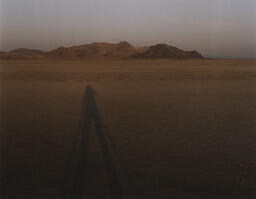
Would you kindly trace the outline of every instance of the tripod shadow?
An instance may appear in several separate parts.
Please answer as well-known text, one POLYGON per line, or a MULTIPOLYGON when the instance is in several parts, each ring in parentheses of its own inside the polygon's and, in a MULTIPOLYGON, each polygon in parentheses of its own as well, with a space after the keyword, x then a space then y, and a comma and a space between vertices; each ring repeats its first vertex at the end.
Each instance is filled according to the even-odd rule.
POLYGON ((97 95, 96 91, 88 84, 84 93, 82 106, 82 110, 80 118, 79 129, 74 139, 72 149, 73 150, 71 160, 73 165, 71 169, 72 179, 71 183, 72 189, 70 195, 69 193, 70 198, 82 198, 86 190, 85 184, 86 178, 86 173, 88 158, 88 151, 89 141, 91 130, 91 126, 94 125, 96 133, 99 139, 101 149, 103 153, 104 165, 106 170, 111 193, 112 194, 111 198, 118 199, 122 199, 124 196, 123 190, 118 177, 114 162, 111 156, 106 137, 104 133, 104 129, 101 117, 98 109, 96 103, 94 96, 97 95))

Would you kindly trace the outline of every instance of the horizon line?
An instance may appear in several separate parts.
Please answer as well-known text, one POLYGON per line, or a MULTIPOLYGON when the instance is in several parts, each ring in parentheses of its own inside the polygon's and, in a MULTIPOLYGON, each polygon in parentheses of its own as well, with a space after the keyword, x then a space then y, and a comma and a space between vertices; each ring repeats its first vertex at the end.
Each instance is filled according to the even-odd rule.
MULTIPOLYGON (((79 44, 75 45, 62 45, 58 47, 53 48, 48 50, 44 50, 39 48, 20 47, 14 48, 10 50, 7 51, 3 50, 0 49, 0 53, 8 53, 15 50, 22 49, 31 50, 35 50, 47 53, 59 48, 69 48, 79 46, 88 45, 96 43, 114 44, 118 44, 122 42, 125 42, 135 47, 147 47, 154 46, 160 44, 164 44, 181 49, 181 48, 175 46, 168 43, 161 42, 153 44, 138 46, 131 43, 125 40, 122 40, 118 42, 96 41, 88 43, 79 44)), ((204 54, 200 52, 205 58, 216 59, 256 59, 256 56, 250 56, 246 57, 244 56, 238 57, 240 56, 234 56, 222 55, 204 54)), ((193 49, 192 51, 196 51, 198 50, 193 49)))

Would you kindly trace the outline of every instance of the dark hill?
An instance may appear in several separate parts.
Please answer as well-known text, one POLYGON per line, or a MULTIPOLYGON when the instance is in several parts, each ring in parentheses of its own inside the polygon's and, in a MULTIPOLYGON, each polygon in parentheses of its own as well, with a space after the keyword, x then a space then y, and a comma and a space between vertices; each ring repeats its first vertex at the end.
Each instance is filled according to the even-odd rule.
POLYGON ((62 47, 59 48, 49 52, 49 55, 63 57, 85 57, 85 58, 101 57, 105 55, 107 53, 112 49, 114 48, 115 44, 103 43, 96 43, 95 41, 95 43, 77 46, 70 47, 66 48, 62 47))
POLYGON ((123 41, 119 43, 114 46, 109 52, 105 54, 105 56, 112 57, 128 57, 133 55, 138 52, 137 51, 136 48, 132 46, 132 45, 125 41, 123 41))
POLYGON ((20 54, 21 56, 21 54, 25 55, 36 54, 45 53, 43 51, 32 49, 18 48, 19 49, 15 49, 8 52, 14 54, 20 54))
POLYGON ((165 44, 159 44, 152 46, 136 47, 132 45, 125 41, 115 44, 108 43, 102 42, 97 42, 89 44, 82 45, 69 47, 60 47, 49 52, 45 52, 38 50, 21 48, 10 51, 7 53, 1 53, 0 56, 2 58, 43 58, 47 57, 68 58, 118 58, 116 59, 125 58, 146 58, 157 59, 161 58, 174 59, 201 59, 204 57, 196 51, 185 51, 181 49, 165 44))
POLYGON ((161 58, 176 59, 202 59, 203 57, 202 55, 195 51, 187 52, 175 47, 167 45, 168 44, 156 44, 158 45, 150 46, 145 52, 133 54, 133 57, 138 58, 146 58, 157 59, 161 58))
POLYGON ((47 54, 45 52, 38 50, 32 49, 18 48, 20 49, 15 49, 8 52, 2 53, 0 53, 0 58, 7 59, 23 59, 38 58, 42 58, 46 56, 47 54))

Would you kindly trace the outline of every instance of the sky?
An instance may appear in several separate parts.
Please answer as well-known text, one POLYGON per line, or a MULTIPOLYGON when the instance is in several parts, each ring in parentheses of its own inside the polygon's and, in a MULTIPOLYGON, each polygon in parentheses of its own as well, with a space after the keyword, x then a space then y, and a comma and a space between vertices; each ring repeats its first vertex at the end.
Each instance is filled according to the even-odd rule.
POLYGON ((0 51, 8 51, 17 48, 26 48, 39 49, 48 51, 61 46, 68 46, 85 44, 95 42, 107 42, 116 43, 124 40, 134 45, 140 46, 157 44, 158 43, 166 43, 187 50, 196 50, 206 56, 233 58, 256 58, 256 0, 215 0, 213 1, 205 0, 94 0, 0 0, 0 51))

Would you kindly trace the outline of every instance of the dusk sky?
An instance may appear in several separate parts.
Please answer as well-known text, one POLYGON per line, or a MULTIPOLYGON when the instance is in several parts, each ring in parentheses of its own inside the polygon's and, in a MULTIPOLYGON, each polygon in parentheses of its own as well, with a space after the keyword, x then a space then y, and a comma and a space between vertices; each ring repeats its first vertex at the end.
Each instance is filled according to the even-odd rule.
POLYGON ((158 43, 166 43, 187 50, 196 50, 206 56, 221 57, 256 57, 256 0, 216 0, 212 1, 202 0, 91 0, 0 0, 0 50, 5 51, 21 47, 46 50, 50 50, 62 46, 70 46, 102 41, 116 43, 122 40, 125 40, 134 45, 140 46, 147 45, 152 45, 158 43))

